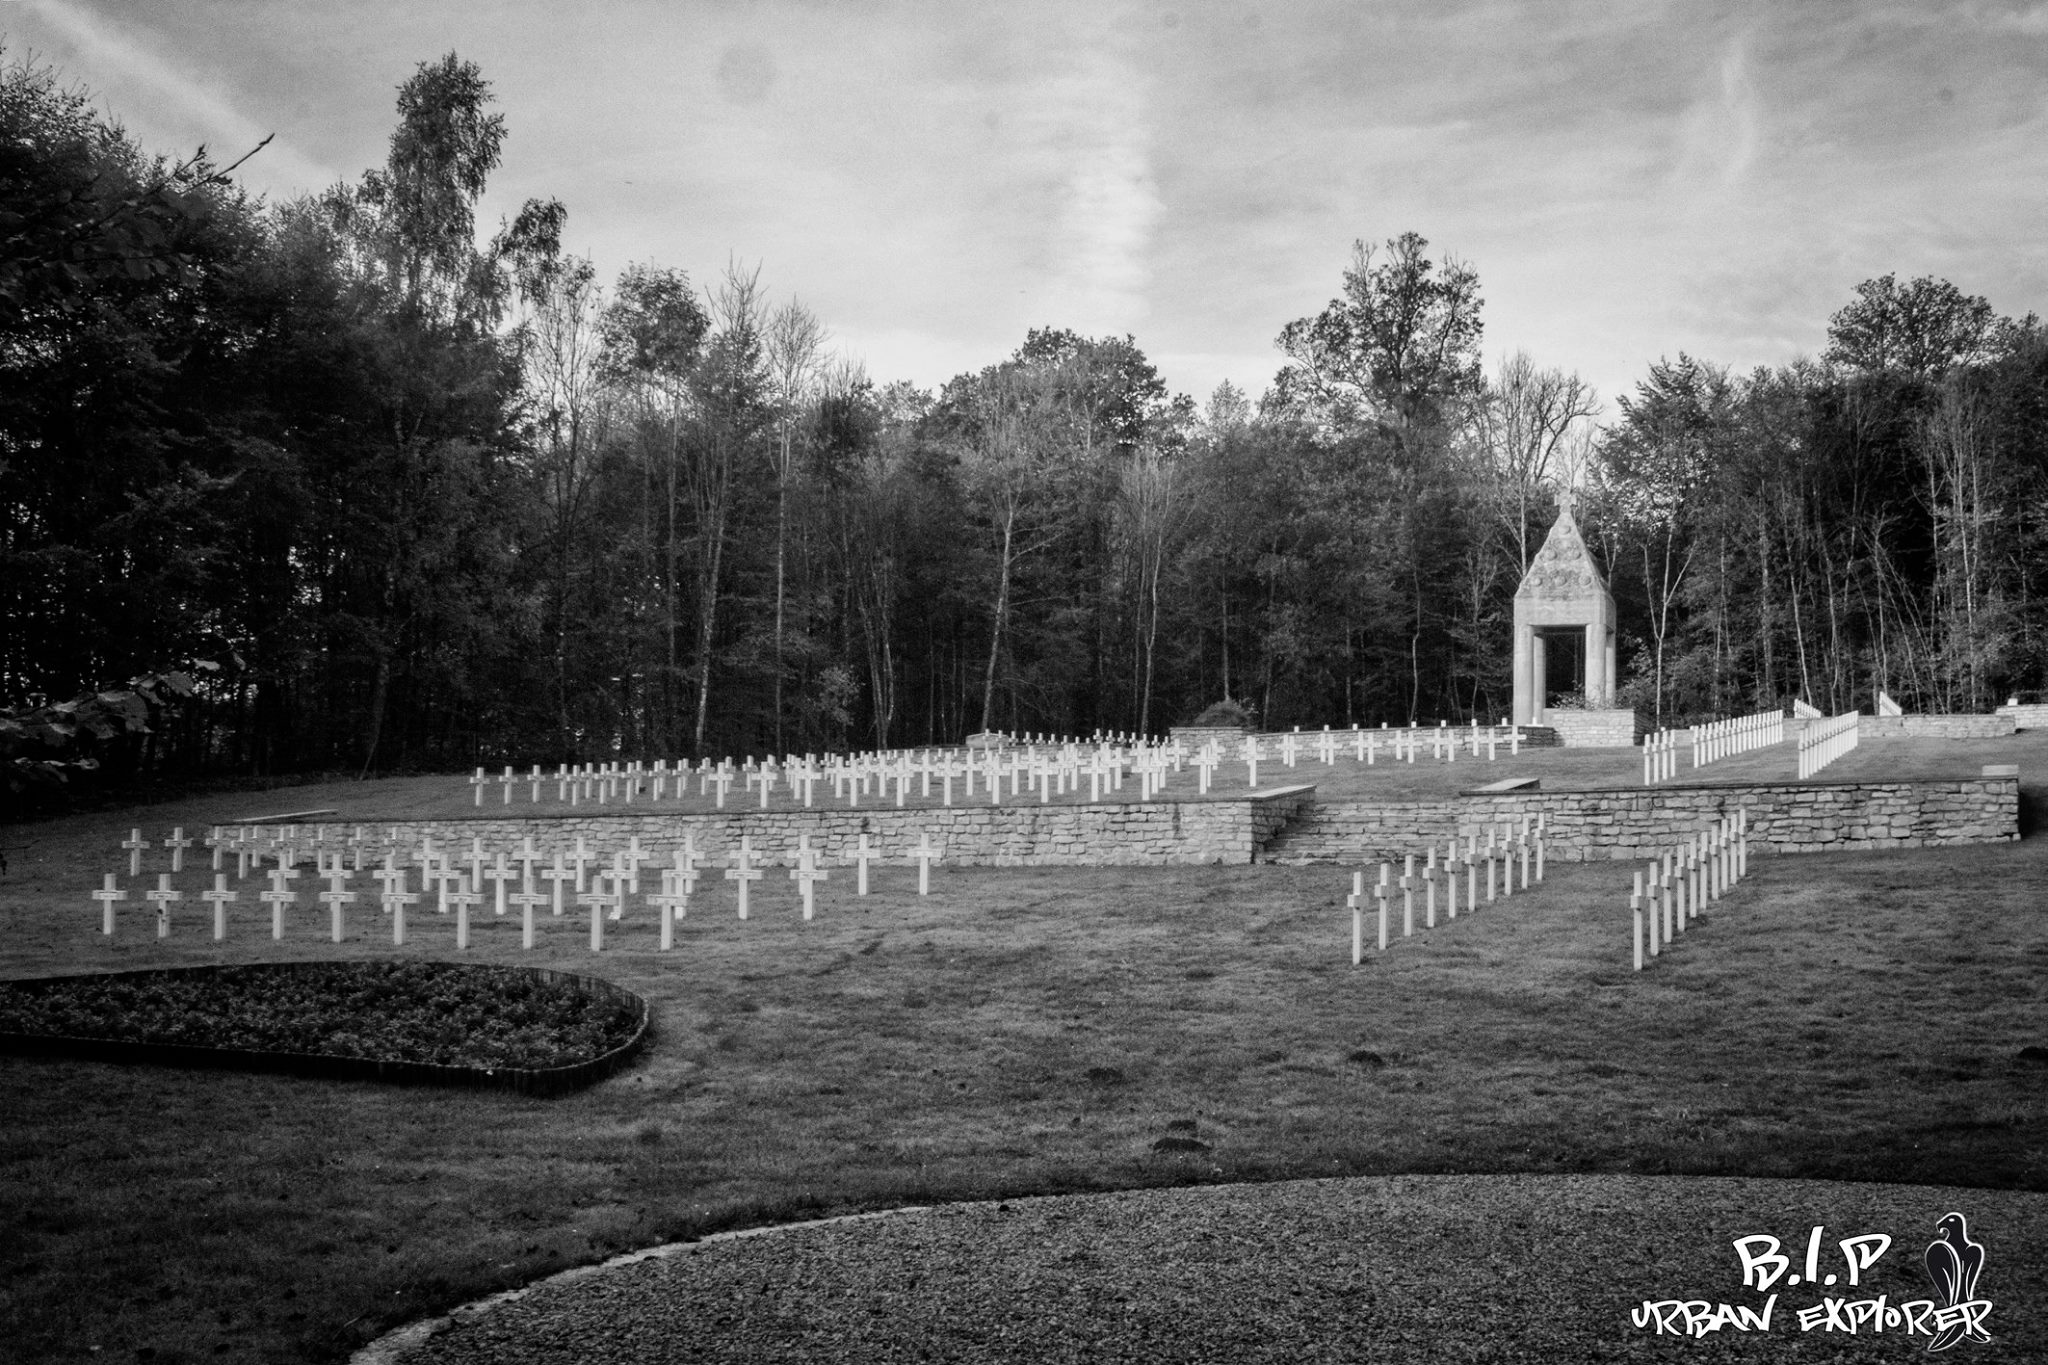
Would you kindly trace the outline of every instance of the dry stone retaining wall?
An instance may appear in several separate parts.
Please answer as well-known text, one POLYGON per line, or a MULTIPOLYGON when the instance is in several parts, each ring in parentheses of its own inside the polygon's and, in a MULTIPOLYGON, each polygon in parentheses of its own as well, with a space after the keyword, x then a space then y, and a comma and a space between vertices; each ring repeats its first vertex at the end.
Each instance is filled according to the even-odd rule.
POLYGON ((1339 803, 1315 805, 1266 850, 1269 861, 1288 863, 1379 861, 1485 831, 1544 812, 1549 856, 1569 861, 1650 857, 1746 806, 1752 847, 1781 853, 2004 842, 2018 839, 2018 778, 2008 777, 1893 783, 1870 782, 1758 786, 1712 785, 1573 792, 1530 792, 1407 803, 1339 803))
POLYGON ((696 847, 721 861, 737 849, 742 835, 764 864, 795 865, 801 835, 827 863, 851 861, 863 833, 880 858, 891 863, 912 862, 921 838, 927 835, 945 863, 955 865, 1109 865, 1250 863, 1273 835, 1313 803, 1313 786, 1274 788, 1255 797, 1208 801, 980 806, 906 810, 890 807, 748 810, 736 808, 709 814, 649 813, 363 822, 366 835, 395 831, 400 842, 413 843, 424 835, 458 852, 479 838, 487 850, 513 847, 529 837, 542 850, 571 844, 581 836, 590 850, 606 856, 626 848, 633 837, 666 857, 690 831, 696 847))
POLYGON ((1634 747, 1646 730, 1646 721, 1633 709, 1576 710, 1546 708, 1543 714, 1544 724, 1555 731, 1563 747, 1634 747))
POLYGON ((2013 734, 2017 728, 2012 713, 1990 714, 1922 714, 1891 716, 1860 716, 1858 723, 1859 739, 1918 738, 1936 738, 1953 739, 1994 737, 2013 734))
POLYGON ((2048 728, 2048 704, 2015 704, 1998 707, 1994 714, 2013 717, 2016 729, 2027 730, 2048 728))
POLYGON ((1243 740, 1252 732, 1241 726, 1172 726, 1170 730, 1170 738, 1180 742, 1191 751, 1212 740, 1217 741, 1227 755, 1236 755, 1243 740))
POLYGON ((609 857, 637 836, 643 848, 668 855, 687 832, 709 857, 725 860, 745 835, 764 864, 794 865, 800 835, 829 863, 849 862, 863 833, 884 862, 906 864, 926 834, 950 866, 1155 865, 1360 862, 1386 859, 1544 813, 1549 856, 1571 861, 1649 857, 1746 806, 1753 847, 1780 853, 2003 842, 2018 839, 2018 777, 1940 781, 1686 786, 1454 796, 1426 801, 1317 803, 1313 786, 1275 788, 1248 799, 911 809, 881 808, 582 815, 363 822, 366 834, 395 833, 408 844, 425 835, 458 853, 477 837, 491 851, 528 839, 548 850, 583 838, 592 852, 609 857))

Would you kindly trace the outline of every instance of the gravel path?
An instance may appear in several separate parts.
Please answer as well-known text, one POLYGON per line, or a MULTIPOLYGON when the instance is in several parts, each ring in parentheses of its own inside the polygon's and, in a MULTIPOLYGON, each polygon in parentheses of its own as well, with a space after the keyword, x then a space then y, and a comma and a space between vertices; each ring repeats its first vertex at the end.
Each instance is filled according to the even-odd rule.
POLYGON ((1920 1257, 1943 1214, 1961 1210, 1986 1254, 1976 1296, 1992 1301, 1990 1346, 1964 1342, 1943 1360, 2048 1360, 2048 1194, 1795 1181, 1597 1176, 1397 1176, 1131 1192, 955 1205, 766 1230, 669 1247, 569 1274, 391 1336, 356 1356, 357 1365, 592 1365, 596 1362, 999 1361, 1035 1362, 1584 1361, 1904 1361, 1925 1358, 1926 1336, 1801 1331, 1797 1314, 1827 1294, 1897 1303, 1934 1297, 1920 1257), (1821 1270, 1842 1277, 1835 1289, 1779 1285, 1769 1332, 1715 1331, 1707 1341, 1676 1337, 1630 1321, 1645 1300, 1694 1300, 1761 1308, 1764 1296, 1745 1289, 1733 1241, 1760 1232, 1777 1237, 1800 1275, 1813 1225, 1825 1225, 1821 1270), (1838 1238, 1889 1233, 1893 1246, 1849 1290, 1838 1238))

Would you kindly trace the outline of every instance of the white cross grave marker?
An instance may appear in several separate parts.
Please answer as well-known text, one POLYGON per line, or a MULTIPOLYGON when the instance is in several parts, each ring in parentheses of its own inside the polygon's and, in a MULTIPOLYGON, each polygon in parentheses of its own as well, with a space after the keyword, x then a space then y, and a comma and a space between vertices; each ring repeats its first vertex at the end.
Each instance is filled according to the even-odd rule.
POLYGON ((587 906, 590 910, 590 951, 602 952, 606 912, 623 905, 623 894, 616 879, 616 873, 601 869, 593 880, 592 890, 577 897, 578 904, 587 906), (607 880, 613 880, 613 889, 609 891, 604 889, 607 880))
POLYGON ((830 879, 826 870, 816 865, 815 854, 808 844, 808 838, 804 835, 800 849, 798 867, 789 871, 790 878, 798 882, 802 901, 802 919, 809 922, 814 917, 814 883, 830 879))
POLYGON ((511 856, 521 864, 521 875, 522 883, 531 883, 535 876, 534 869, 535 865, 543 860, 544 855, 534 846, 533 837, 529 834, 523 838, 521 845, 511 856))
POLYGON ((328 890, 318 893, 316 898, 331 907, 331 939, 335 944, 343 943, 345 935, 344 907, 356 901, 356 893, 346 890, 347 874, 337 871, 328 877, 328 890))
POLYGON ((1426 862, 1422 872, 1425 889, 1425 927, 1433 929, 1436 925, 1437 910, 1436 899, 1437 865, 1437 851, 1433 846, 1428 849, 1426 862))
POLYGON ((1352 960, 1354 967, 1362 963, 1364 903, 1365 899, 1365 874, 1363 870, 1355 870, 1351 894, 1347 898, 1346 903, 1352 913, 1352 960))
POLYGON ((283 869, 277 869, 270 872, 271 884, 268 889, 259 894, 258 899, 271 906, 273 939, 280 940, 284 937, 284 909, 296 903, 297 893, 289 887, 287 878, 292 874, 283 869))
POLYGON ((151 847, 150 841, 144 839, 139 828, 134 828, 130 838, 119 845, 130 853, 130 866, 129 875, 132 877, 141 875, 141 861, 143 851, 151 847))
POLYGON ((1383 862, 1380 866, 1380 878, 1373 888, 1378 910, 1378 948, 1383 952, 1387 950, 1389 938, 1389 906, 1391 868, 1389 864, 1383 862))
POLYGON ((144 893, 144 898, 155 903, 158 911, 158 938, 168 937, 170 929, 169 906, 184 899, 181 893, 171 888, 169 873, 159 874, 158 888, 144 893))
POLYGON ((421 899, 424 892, 412 894, 406 890, 406 870, 392 867, 390 876, 382 881, 380 899, 383 908, 392 918, 392 941, 394 946, 403 946, 406 934, 406 909, 421 899))
POLYGON ((537 890, 531 878, 523 880, 520 891, 512 892, 508 899, 521 908, 522 948, 528 950, 534 949, 536 934, 535 911, 538 906, 548 904, 550 900, 549 893, 537 890))
POLYGON ((1644 953, 1643 874, 1641 869, 1637 869, 1634 874, 1633 890, 1630 899, 1632 918, 1633 969, 1640 972, 1644 967, 1644 953))
POLYGON ((1406 854, 1400 883, 1403 899, 1403 938, 1412 936, 1414 927, 1414 889, 1415 885, 1414 854, 1406 854))
POLYGON ((102 889, 90 893, 91 898, 102 904, 102 933, 111 936, 115 931, 115 903, 126 900, 127 893, 117 888, 116 873, 105 874, 102 889))
POLYGON ((750 865, 751 853, 748 837, 743 835, 733 865, 724 871, 725 879, 736 883, 738 919, 747 920, 749 912, 749 883, 762 878, 763 872, 750 865))
POLYGON ((559 849, 554 852, 552 868, 540 874, 541 878, 551 883, 551 900, 553 917, 561 917, 564 913, 564 883, 582 883, 581 868, 572 869, 564 868, 564 854, 559 849))
POLYGON ((456 873, 452 874, 457 888, 453 892, 446 890, 446 878, 451 869, 445 867, 442 894, 444 902, 455 907, 457 918, 457 950, 465 950, 469 947, 470 933, 470 907, 481 903, 484 898, 480 890, 474 890, 466 874, 456 873))
POLYGON ((214 873, 214 888, 200 893, 200 898, 209 902, 213 908, 213 920, 214 940, 219 941, 224 940, 226 935, 226 904, 238 900, 238 894, 226 888, 226 873, 214 873))
POLYGON ((494 885, 494 915, 501 917, 507 912, 507 883, 520 877, 509 865, 506 853, 501 849, 496 855, 494 863, 484 874, 494 885))
POLYGON ((661 891, 648 896, 646 900, 660 911, 660 934, 659 947, 662 952, 673 948, 675 919, 687 913, 689 892, 681 889, 677 884, 680 880, 675 872, 664 868, 661 875, 661 891))
POLYGON ((613 866, 609 873, 612 891, 617 897, 617 903, 610 907, 608 918, 614 922, 622 920, 627 895, 637 892, 637 872, 632 869, 629 857, 625 852, 615 854, 613 866))
POLYGON ((642 863, 649 860, 650 854, 640 846, 639 835, 634 835, 629 838, 629 847, 622 856, 627 877, 627 889, 633 894, 640 894, 640 867, 642 863))

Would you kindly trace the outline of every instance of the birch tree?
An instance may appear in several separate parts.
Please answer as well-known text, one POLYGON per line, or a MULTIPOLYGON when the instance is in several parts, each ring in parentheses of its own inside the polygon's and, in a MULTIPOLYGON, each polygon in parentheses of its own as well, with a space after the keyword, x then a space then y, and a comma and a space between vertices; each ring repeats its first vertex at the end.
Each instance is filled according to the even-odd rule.
POLYGON ((768 382, 768 401, 773 408, 774 440, 769 448, 776 493, 774 571, 773 674, 773 720, 775 752, 784 753, 787 591, 791 499, 800 468, 800 437, 815 402, 824 359, 825 328, 812 312, 793 299, 768 317, 764 331, 764 356, 768 382))

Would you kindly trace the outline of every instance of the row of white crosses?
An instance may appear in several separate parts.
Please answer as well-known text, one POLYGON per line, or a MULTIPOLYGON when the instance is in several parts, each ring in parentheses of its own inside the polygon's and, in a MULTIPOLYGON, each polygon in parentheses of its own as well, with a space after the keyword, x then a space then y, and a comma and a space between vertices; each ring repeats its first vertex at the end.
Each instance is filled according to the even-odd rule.
POLYGON ((1833 717, 1810 721, 1799 735, 1797 744, 1798 778, 1803 781, 1811 777, 1836 760, 1857 747, 1860 731, 1860 712, 1850 712, 1833 717))
MULTIPOLYGON (((1454 762, 1461 751, 1476 759, 1483 753, 1492 762, 1503 746, 1518 757, 1522 740, 1519 726, 1504 720, 1499 726, 1484 726, 1475 719, 1468 730, 1441 720, 1436 727, 1423 727, 1413 722, 1403 729, 1383 724, 1375 731, 1355 724, 1345 730, 1323 729, 1305 733, 1298 728, 1278 736, 1246 735, 1233 760, 1245 763, 1248 787, 1259 787, 1259 763, 1276 760, 1290 771, 1305 758, 1316 757, 1325 767, 1334 766, 1340 755, 1347 754, 1356 762, 1375 766, 1383 751, 1390 763, 1413 763, 1423 754, 1438 762, 1454 762)), ((1217 740, 1206 741, 1190 759, 1198 774, 1198 793, 1209 793, 1215 769, 1233 759, 1217 740)))
POLYGON ((1684 732, 1671 729, 1662 729, 1643 739, 1644 785, 1653 785, 1658 782, 1674 780, 1677 774, 1680 741, 1684 732))
POLYGON ((1780 710, 1769 710, 1694 727, 1692 731, 1692 765, 1695 769, 1718 760, 1780 743, 1784 737, 1785 714, 1780 710))
MULTIPOLYGON (((606 922, 622 919, 628 896, 640 894, 642 865, 660 859, 633 837, 606 868, 581 835, 572 849, 537 850, 530 835, 517 850, 486 851, 480 839, 472 839, 467 853, 438 849, 426 838, 408 854, 402 851, 394 828, 385 840, 381 866, 369 873, 382 889, 360 894, 348 888, 352 875, 363 870, 363 851, 373 845, 356 826, 353 868, 341 852, 324 850, 327 826, 318 826, 312 840, 316 877, 329 883, 315 898, 330 908, 332 941, 346 941, 345 909, 370 894, 392 918, 392 943, 406 942, 408 908, 433 895, 439 915, 455 912, 457 949, 469 947, 471 908, 490 901, 499 917, 512 905, 521 908, 523 948, 536 946, 536 907, 551 906, 554 917, 562 916, 573 885, 573 902, 590 910, 590 947, 602 951, 606 922), (409 892, 407 858, 419 869, 419 891, 409 892)), ((216 869, 231 846, 238 856, 237 880, 248 877, 252 857, 271 885, 255 897, 271 907, 273 939, 285 937, 285 911, 299 900, 290 883, 302 876, 298 864, 306 851, 290 830, 243 828, 231 837, 218 827, 210 837, 216 869), (266 874, 260 864, 265 857, 275 861, 266 874)), ((673 948, 675 917, 686 913, 705 857, 687 830, 671 866, 661 868, 661 890, 644 898, 661 912, 661 949, 673 948)), ((170 881, 192 844, 180 827, 164 845, 172 850, 173 871, 158 873, 157 886, 140 894, 157 908, 157 937, 170 936, 171 907, 187 899, 170 881)), ((724 877, 736 883, 738 918, 748 919, 751 883, 764 877, 749 839, 743 836, 724 877)), ((815 883, 829 879, 806 835, 800 838, 798 864, 788 875, 797 882, 806 922, 815 912, 815 883)), ((241 899, 222 871, 215 871, 212 888, 195 897, 212 904, 214 939, 227 937, 226 906, 241 899)), ((110 872, 90 898, 102 906, 102 934, 114 934, 116 906, 130 897, 110 872)), ((870 865, 882 855, 863 832, 851 859, 858 869, 857 895, 869 895, 870 865)), ((931 866, 943 856, 925 832, 911 853, 919 864, 919 895, 929 895, 931 866)), ((149 846, 137 829, 123 846, 131 851, 131 875, 140 875, 140 850, 149 846)))
POLYGON ((1424 928, 1436 928, 1439 876, 1444 884, 1446 914, 1450 921, 1458 917, 1460 872, 1465 883, 1465 906, 1467 913, 1515 893, 1518 873, 1522 892, 1543 881, 1546 858, 1546 815, 1524 813, 1517 824, 1489 825, 1482 848, 1478 833, 1468 833, 1464 850, 1454 836, 1444 849, 1441 863, 1435 845, 1428 848, 1418 876, 1416 855, 1405 855, 1397 882, 1390 863, 1380 863, 1378 882, 1368 885, 1364 869, 1354 871, 1352 891, 1346 902, 1352 914, 1352 959, 1354 966, 1363 962, 1365 935, 1365 910, 1368 896, 1377 902, 1378 951, 1387 951, 1391 939, 1389 900, 1398 889, 1402 906, 1402 938, 1414 935, 1418 884, 1423 894, 1424 928), (1481 898, 1481 867, 1484 878, 1483 902, 1481 898))
MULTIPOLYGON (((544 786, 554 786, 554 799, 577 805, 587 800, 604 805, 616 800, 629 804, 642 794, 659 801, 672 790, 677 799, 687 795, 694 779, 698 796, 715 792, 721 809, 735 784, 751 793, 758 788, 763 808, 779 777, 810 807, 816 781, 829 780, 836 771, 852 770, 867 779, 907 772, 920 776, 924 795, 929 797, 931 778, 949 763, 957 780, 967 774, 961 755, 971 760, 972 750, 877 751, 860 755, 787 756, 778 764, 773 758, 760 762, 750 757, 739 766, 729 757, 715 764, 709 758, 693 768, 687 761, 623 762, 577 765, 559 764, 551 775, 536 764, 523 774, 508 764, 497 776, 480 766, 469 780, 475 807, 483 806, 487 787, 500 787, 500 805, 511 805, 515 791, 524 786, 530 803, 539 803, 544 786)), ((1004 752, 1018 745, 1027 750, 1074 747, 1079 741, 1032 734, 1019 737, 1004 736, 1004 745, 988 752, 1004 752)), ((1098 733, 1089 743, 1097 747, 1129 747, 1143 743, 1135 735, 1098 733)), ((865 781, 856 796, 866 793, 865 781)))
POLYGON ((1634 970, 1641 971, 1646 963, 1645 925, 1647 912, 1647 958, 1656 958, 1699 916, 1707 903, 1719 901, 1747 872, 1747 812, 1745 806, 1692 837, 1636 871, 1631 898, 1634 970))
MULTIPOLYGON (((482 807, 487 786, 499 785, 501 804, 511 805, 514 791, 525 786, 530 802, 539 802, 544 787, 553 784, 557 801, 631 804, 636 799, 711 795, 720 810, 739 788, 742 798, 767 809, 778 786, 805 808, 813 807, 828 784, 832 799, 856 808, 865 796, 905 807, 914 784, 922 801, 937 793, 943 805, 953 806, 956 783, 963 800, 974 801, 978 793, 993 804, 1035 793, 1043 804, 1087 786, 1091 802, 1123 790, 1126 775, 1139 778, 1141 800, 1160 794, 1169 772, 1179 772, 1189 756, 1178 740, 1152 740, 1128 734, 1097 735, 1086 742, 1029 734, 1012 743, 975 749, 936 748, 758 760, 643 765, 639 762, 559 766, 551 776, 536 765, 523 774, 509 766, 496 776, 479 767, 471 779, 475 806, 482 807)), ((1454 762, 1460 751, 1493 759, 1502 747, 1519 756, 1521 728, 1508 722, 1483 727, 1474 719, 1469 730, 1451 725, 1363 728, 1247 737, 1238 757, 1247 763, 1249 784, 1255 787, 1261 759, 1276 759, 1290 770, 1311 753, 1332 766, 1342 750, 1369 766, 1381 757, 1412 763, 1425 753, 1435 761, 1454 762)), ((1212 740, 1203 750, 1202 792, 1225 754, 1212 740)))

